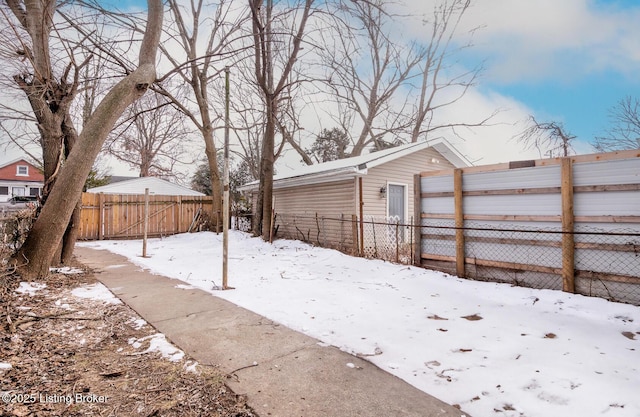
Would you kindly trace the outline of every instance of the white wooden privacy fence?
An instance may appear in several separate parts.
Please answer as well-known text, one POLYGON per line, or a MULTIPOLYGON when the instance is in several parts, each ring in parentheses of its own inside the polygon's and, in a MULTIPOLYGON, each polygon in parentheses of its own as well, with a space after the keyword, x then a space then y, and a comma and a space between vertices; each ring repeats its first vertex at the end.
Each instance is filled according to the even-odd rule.
POLYGON ((415 214, 421 221, 416 260, 423 266, 446 271, 467 278, 505 282, 531 287, 557 289, 632 303, 640 305, 640 150, 579 156, 423 173, 416 177, 416 195, 420 195, 419 213, 415 214))

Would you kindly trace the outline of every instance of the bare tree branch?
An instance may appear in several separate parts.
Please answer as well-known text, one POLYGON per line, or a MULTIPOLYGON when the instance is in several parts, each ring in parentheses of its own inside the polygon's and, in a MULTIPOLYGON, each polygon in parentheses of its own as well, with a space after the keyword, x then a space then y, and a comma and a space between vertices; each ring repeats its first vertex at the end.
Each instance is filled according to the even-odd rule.
POLYGON ((619 101, 614 107, 609 110, 609 118, 611 125, 604 136, 596 137, 596 141, 595 148, 601 152, 629 149, 636 149, 640 148, 640 99, 627 96, 619 101))
POLYGON ((530 116, 529 120, 530 126, 526 128, 523 132, 516 137, 519 142, 523 143, 526 149, 537 148, 541 158, 545 155, 549 157, 560 156, 568 156, 574 152, 571 141, 577 137, 566 131, 562 123, 558 122, 546 122, 542 123, 537 121, 534 116, 530 116))

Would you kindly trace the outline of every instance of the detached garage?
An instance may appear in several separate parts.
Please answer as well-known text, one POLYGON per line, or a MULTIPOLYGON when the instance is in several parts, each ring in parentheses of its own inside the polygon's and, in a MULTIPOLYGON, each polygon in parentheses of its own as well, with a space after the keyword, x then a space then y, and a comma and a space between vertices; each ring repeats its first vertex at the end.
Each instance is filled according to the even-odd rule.
MULTIPOLYGON (((347 250, 354 246, 352 218, 368 220, 373 219, 402 224, 410 223, 414 209, 413 182, 415 174, 427 171, 466 167, 471 165, 456 149, 443 138, 413 143, 355 157, 303 167, 291 173, 274 177, 274 205, 276 214, 274 226, 278 237, 294 238, 313 242, 324 246, 347 250)), ((255 207, 259 183, 253 181, 240 189, 250 194, 255 207)))

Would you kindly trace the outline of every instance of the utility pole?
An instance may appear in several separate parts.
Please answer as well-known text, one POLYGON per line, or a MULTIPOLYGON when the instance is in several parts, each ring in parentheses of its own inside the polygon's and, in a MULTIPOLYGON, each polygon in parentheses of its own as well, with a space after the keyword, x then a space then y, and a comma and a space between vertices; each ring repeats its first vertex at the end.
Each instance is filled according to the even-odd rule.
POLYGON ((229 289, 228 284, 228 245, 229 223, 230 208, 229 203, 229 128, 229 116, 230 86, 229 77, 230 71, 227 65, 224 70, 225 72, 225 122, 224 145, 224 158, 223 181, 223 260, 222 283, 222 289, 225 290, 229 289))

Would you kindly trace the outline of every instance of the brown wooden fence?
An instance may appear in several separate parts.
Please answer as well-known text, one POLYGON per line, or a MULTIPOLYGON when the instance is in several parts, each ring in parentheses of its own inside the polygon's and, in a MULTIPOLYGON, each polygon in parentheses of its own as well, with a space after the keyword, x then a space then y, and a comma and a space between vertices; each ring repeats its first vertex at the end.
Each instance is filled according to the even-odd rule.
MULTIPOLYGON (((83 193, 81 219, 79 239, 84 240, 119 239, 134 239, 143 237, 144 230, 145 195, 119 195, 83 193)), ((208 196, 176 196, 150 195, 149 200, 149 213, 148 236, 163 236, 187 232, 193 229, 202 213, 210 212, 212 204, 212 198, 208 196)))

